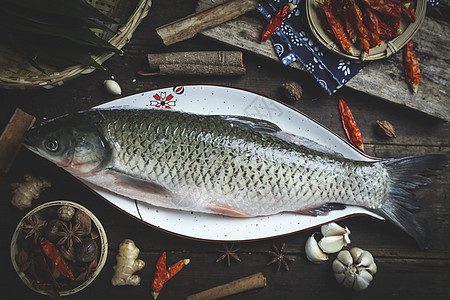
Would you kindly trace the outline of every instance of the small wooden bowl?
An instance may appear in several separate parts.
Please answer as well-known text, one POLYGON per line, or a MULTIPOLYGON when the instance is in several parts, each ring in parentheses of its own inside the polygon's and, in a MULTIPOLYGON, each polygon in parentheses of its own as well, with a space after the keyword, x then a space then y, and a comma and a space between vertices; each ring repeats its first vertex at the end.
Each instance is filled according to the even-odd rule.
POLYGON ((80 291, 89 285, 98 275, 104 266, 107 258, 108 249, 108 245, 106 233, 102 225, 95 215, 87 209, 79 204, 70 201, 60 200, 58 201, 54 201, 43 204, 35 208, 26 214, 21 220, 15 230, 12 238, 10 251, 12 264, 15 270, 24 283, 31 289, 39 293, 46 295, 49 293, 45 290, 40 290, 35 288, 32 284, 33 280, 27 276, 24 272, 21 272, 16 260, 16 256, 19 252, 21 248, 21 244, 24 240, 25 234, 22 228, 26 219, 27 219, 34 215, 39 219, 43 218, 46 210, 53 207, 70 206, 86 213, 90 218, 92 220, 93 228, 95 227, 99 235, 97 245, 98 243, 98 264, 94 273, 86 281, 80 281, 75 285, 69 285, 56 291, 62 296, 70 295, 80 291))
MULTIPOLYGON (((371 48, 368 57, 364 60, 376 60, 385 58, 397 52, 406 45, 406 44, 416 33, 418 31, 424 20, 426 11, 426 0, 415 0, 416 6, 415 5, 416 16, 416 21, 412 23, 405 22, 403 17, 399 28, 402 30, 402 34, 393 39, 388 41, 382 40, 379 46, 371 48)), ((351 48, 353 55, 343 50, 337 42, 333 34, 324 29, 324 25, 327 21, 321 13, 321 9, 319 3, 315 0, 306 0, 306 9, 307 19, 312 32, 317 39, 328 49, 340 55, 351 59, 360 60, 361 56, 361 51, 357 46, 353 45, 351 48)))

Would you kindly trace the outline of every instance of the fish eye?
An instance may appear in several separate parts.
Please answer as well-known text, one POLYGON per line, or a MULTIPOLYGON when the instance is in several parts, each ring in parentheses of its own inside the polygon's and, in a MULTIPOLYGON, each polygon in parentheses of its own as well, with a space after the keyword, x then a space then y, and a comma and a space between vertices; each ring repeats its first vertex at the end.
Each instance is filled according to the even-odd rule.
POLYGON ((58 150, 59 146, 58 141, 54 138, 50 137, 52 138, 48 138, 45 143, 45 147, 48 151, 52 152, 56 152, 58 150))

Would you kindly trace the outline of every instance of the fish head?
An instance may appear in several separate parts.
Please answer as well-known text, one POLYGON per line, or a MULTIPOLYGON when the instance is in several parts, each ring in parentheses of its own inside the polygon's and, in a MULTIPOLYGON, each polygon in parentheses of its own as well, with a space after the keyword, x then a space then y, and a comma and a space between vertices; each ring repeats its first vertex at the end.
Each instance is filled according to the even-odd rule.
POLYGON ((72 115, 51 120, 29 130, 25 136, 25 146, 30 150, 72 173, 79 176, 88 176, 94 173, 107 163, 110 152, 110 148, 104 137, 89 118, 82 116, 72 115))

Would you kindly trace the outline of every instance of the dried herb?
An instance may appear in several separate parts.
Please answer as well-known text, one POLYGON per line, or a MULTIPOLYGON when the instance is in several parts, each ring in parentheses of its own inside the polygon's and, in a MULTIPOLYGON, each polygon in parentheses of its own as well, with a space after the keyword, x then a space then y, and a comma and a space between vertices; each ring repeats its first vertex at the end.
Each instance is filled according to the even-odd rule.
POLYGON ((364 147, 361 133, 349 108, 342 98, 339 101, 339 111, 341 116, 343 127, 349 141, 355 146, 362 151, 364 151, 364 147))
POLYGON ((58 232, 57 235, 61 237, 57 243, 57 245, 61 245, 65 243, 67 247, 67 248, 71 248, 74 243, 81 243, 82 241, 81 237, 87 234, 79 229, 80 225, 78 224, 74 226, 69 221, 69 225, 68 227, 66 223, 62 222, 61 223, 61 227, 62 231, 58 232))
POLYGON ((292 262, 296 260, 295 259, 288 256, 285 252, 285 243, 283 243, 281 247, 282 248, 277 248, 274 244, 273 247, 274 251, 268 251, 268 255, 272 256, 272 260, 267 263, 267 265, 273 264, 276 263, 277 265, 277 272, 280 271, 282 265, 286 271, 290 271, 289 270, 288 262, 292 262))
POLYGON ((322 4, 321 2, 321 7, 324 12, 328 22, 336 38, 341 46, 343 50, 348 51, 352 45, 352 43, 347 36, 343 26, 337 17, 335 17, 333 13, 331 1, 329 0, 324 0, 322 4))
POLYGON ((286 19, 290 12, 291 12, 298 6, 291 3, 288 3, 273 16, 263 31, 262 34, 261 42, 263 42, 271 36, 275 31, 283 22, 286 19))
POLYGON ((44 254, 51 260, 53 264, 60 273, 64 276, 72 280, 74 280, 75 279, 72 272, 54 244, 48 240, 44 238, 42 238, 41 243, 41 247, 43 251, 44 254))
POLYGON ((240 262, 241 260, 236 253, 236 251, 240 250, 239 248, 237 249, 233 249, 233 243, 230 247, 228 244, 223 244, 223 246, 224 250, 216 250, 219 252, 224 253, 216 259, 216 263, 227 258, 227 264, 229 268, 231 264, 231 258, 232 258, 240 262))
POLYGON ((158 260, 156 264, 156 267, 154 275, 154 279, 152 283, 152 294, 156 300, 158 296, 163 287, 164 283, 166 282, 176 274, 186 265, 191 261, 188 259, 184 259, 179 261, 173 265, 166 269, 166 252, 163 253, 158 260))
POLYGON ((27 239, 31 237, 33 237, 36 242, 41 234, 46 222, 42 220, 38 220, 36 216, 34 215, 26 219, 25 220, 25 224, 21 227, 26 231, 28 231, 25 237, 25 239, 27 239))
POLYGON ((413 50, 413 42, 411 38, 406 45, 404 51, 404 59, 405 69, 406 81, 411 87, 413 93, 417 93, 418 88, 421 81, 421 74, 418 60, 413 50))

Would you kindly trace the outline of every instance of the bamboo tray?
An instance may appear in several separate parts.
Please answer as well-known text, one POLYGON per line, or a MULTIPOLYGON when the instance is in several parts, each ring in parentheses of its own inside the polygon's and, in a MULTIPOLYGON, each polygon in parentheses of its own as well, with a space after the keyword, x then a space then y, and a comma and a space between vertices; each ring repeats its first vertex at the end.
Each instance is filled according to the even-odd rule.
MULTIPOLYGON (((48 89, 61 85, 68 80, 73 79, 83 74, 88 74, 95 70, 93 67, 84 65, 76 65, 60 70, 44 65, 42 66, 48 74, 44 74, 30 65, 19 56, 14 53, 11 49, 0 47, 0 87, 11 89, 47 88, 48 89)), ((133 1, 127 0, 88 0, 89 3, 106 15, 119 22, 120 26, 116 24, 109 26, 116 34, 112 35, 104 32, 98 32, 99 36, 121 50, 128 43, 137 27, 145 16, 146 17, 151 6, 152 0, 137 0, 133 1)), ((101 64, 113 55, 112 53, 106 53, 92 57, 101 64)))
MULTIPOLYGON (((408 23, 403 20, 403 17, 399 27, 402 31, 402 34, 389 41, 382 40, 379 46, 371 48, 368 56, 364 60, 376 60, 386 58, 400 50, 417 32, 425 19, 426 7, 426 0, 417 0, 415 8, 416 12, 416 21, 412 23, 408 23)), ((350 59, 360 60, 361 52, 354 44, 351 48, 353 55, 343 50, 337 43, 332 33, 326 30, 323 24, 327 20, 320 14, 321 10, 319 3, 315 0, 306 0, 306 9, 307 19, 314 36, 328 49, 350 59)))

